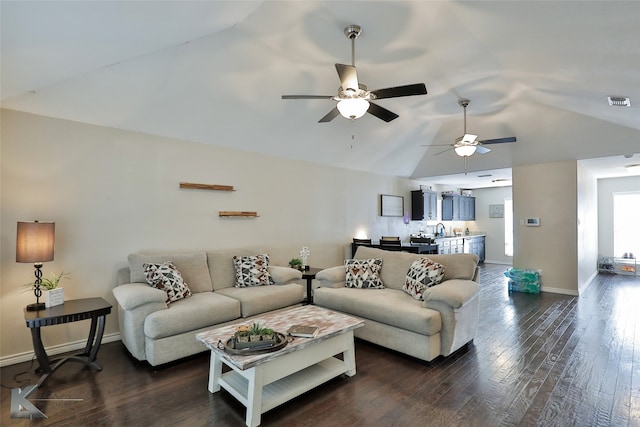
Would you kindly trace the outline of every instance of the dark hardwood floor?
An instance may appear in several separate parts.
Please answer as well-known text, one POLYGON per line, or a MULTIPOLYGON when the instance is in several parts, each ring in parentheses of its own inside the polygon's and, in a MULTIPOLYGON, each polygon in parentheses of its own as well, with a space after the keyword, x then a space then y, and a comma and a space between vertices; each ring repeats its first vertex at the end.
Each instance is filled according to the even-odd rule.
MULTIPOLYGON (((640 426, 640 277, 601 275, 581 298, 550 294, 509 293, 503 273, 506 267, 486 264, 482 273, 481 316, 477 338, 455 355, 426 363, 362 341, 356 340, 357 376, 335 379, 263 415, 262 426, 313 426, 640 426)), ((2 395, 0 425, 6 426, 244 426, 245 409, 225 391, 211 395, 207 390, 208 357, 206 353, 165 367, 156 371, 130 357, 122 345, 118 342, 104 345, 97 357, 104 369, 96 374, 78 363, 68 363, 58 371, 29 399, 50 418, 33 420, 9 418, 10 388, 36 382, 38 377, 28 362, 1 369, 2 395)))

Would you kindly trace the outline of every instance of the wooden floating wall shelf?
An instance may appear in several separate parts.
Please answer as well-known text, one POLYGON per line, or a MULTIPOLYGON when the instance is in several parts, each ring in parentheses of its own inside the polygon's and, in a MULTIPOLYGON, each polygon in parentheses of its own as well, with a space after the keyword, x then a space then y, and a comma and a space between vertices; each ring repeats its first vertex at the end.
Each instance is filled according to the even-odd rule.
POLYGON ((219 211, 219 216, 222 217, 249 217, 256 218, 258 217, 257 212, 245 211, 219 211))
POLYGON ((220 191, 235 191, 233 186, 225 185, 220 185, 202 184, 194 183, 180 182, 180 188, 195 189, 213 190, 220 191))

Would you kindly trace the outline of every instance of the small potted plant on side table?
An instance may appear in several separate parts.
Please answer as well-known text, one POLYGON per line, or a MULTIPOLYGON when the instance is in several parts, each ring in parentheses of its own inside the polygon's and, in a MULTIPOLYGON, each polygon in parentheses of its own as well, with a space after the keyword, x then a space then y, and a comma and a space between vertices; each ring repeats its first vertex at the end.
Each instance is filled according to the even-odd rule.
MULTIPOLYGON (((62 272, 58 274, 52 273, 50 277, 46 277, 41 280, 40 287, 43 291, 45 302, 45 307, 47 308, 63 304, 64 302, 64 288, 58 286, 62 279, 69 276, 69 273, 62 272)), ((28 291, 32 291, 36 283, 29 283, 24 285, 28 291)))
POLYGON ((303 264, 301 259, 297 258, 294 258, 289 261, 289 265, 290 267, 298 270, 302 270, 303 268, 303 264))

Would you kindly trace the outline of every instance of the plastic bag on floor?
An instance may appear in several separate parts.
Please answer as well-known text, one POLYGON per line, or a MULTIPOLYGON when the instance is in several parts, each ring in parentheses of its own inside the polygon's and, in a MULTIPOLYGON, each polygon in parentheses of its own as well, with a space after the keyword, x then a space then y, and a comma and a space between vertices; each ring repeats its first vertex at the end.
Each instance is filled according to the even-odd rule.
POLYGON ((504 273, 505 276, 509 278, 508 287, 509 291, 514 291, 530 293, 539 293, 541 287, 539 271, 515 268, 511 268, 504 273))

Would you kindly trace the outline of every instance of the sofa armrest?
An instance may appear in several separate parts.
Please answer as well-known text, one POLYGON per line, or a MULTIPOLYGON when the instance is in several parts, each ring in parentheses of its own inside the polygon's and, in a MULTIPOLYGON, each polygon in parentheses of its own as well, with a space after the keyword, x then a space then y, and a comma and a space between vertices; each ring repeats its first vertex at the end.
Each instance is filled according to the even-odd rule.
POLYGON ((118 303, 118 315, 121 340, 133 356, 139 360, 146 360, 146 355, 144 329, 145 318, 152 313, 168 309, 166 301, 167 297, 166 293, 162 290, 154 288, 143 283, 127 283, 116 287, 112 291, 118 303))
POLYGON ((441 354, 445 356, 449 355, 474 338, 476 334, 479 316, 479 298, 480 286, 474 281, 463 279, 449 279, 440 284, 427 289, 424 296, 424 307, 440 312, 442 322, 441 334, 441 354))
POLYGON ((344 266, 335 266, 337 267, 332 267, 322 270, 316 274, 316 279, 321 287, 326 287, 335 288, 344 287, 346 280, 346 272, 344 266))
POLYGON ((150 303, 156 303, 163 304, 166 309, 166 303, 167 295, 164 291, 142 283, 128 283, 118 286, 113 289, 113 293, 119 305, 126 310, 132 310, 139 306, 150 303))
POLYGON ((476 283, 470 280, 458 279, 451 279, 429 288, 425 291, 423 296, 424 300, 424 307, 434 309, 441 304, 447 305, 454 309, 458 309, 476 297, 480 290, 480 286, 476 283))
POLYGON ((302 278, 302 272, 298 270, 292 268, 281 266, 269 266, 268 270, 275 284, 285 284, 289 283, 294 282, 302 278))

